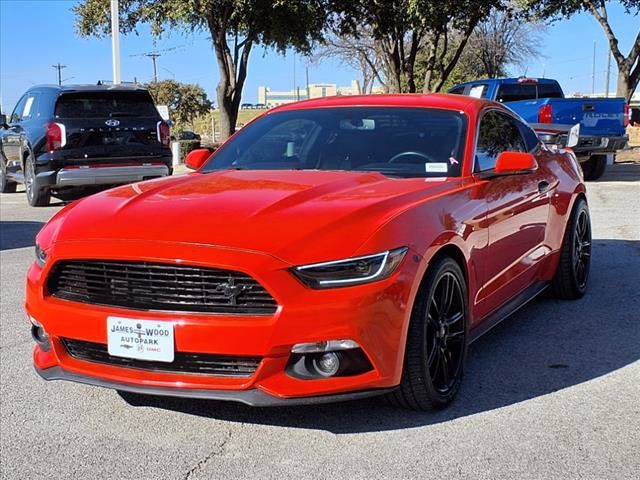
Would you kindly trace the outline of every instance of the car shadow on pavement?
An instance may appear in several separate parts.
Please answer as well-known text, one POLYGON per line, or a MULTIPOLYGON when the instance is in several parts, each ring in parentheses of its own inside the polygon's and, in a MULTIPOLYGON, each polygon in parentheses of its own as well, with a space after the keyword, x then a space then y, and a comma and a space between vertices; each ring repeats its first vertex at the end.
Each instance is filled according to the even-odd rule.
POLYGON ((36 235, 44 225, 44 222, 30 221, 4 221, 0 221, 0 250, 6 250, 26 247, 34 245, 36 235))
MULTIPOLYGON (((640 163, 624 162, 626 163, 618 163, 612 166, 608 166, 603 176, 598 180, 586 182, 588 187, 589 183, 610 182, 635 182, 640 181, 640 163)), ((637 154, 640 156, 640 149, 637 154)))
POLYGON ((578 301, 558 301, 545 294, 531 303, 476 342, 470 347, 465 376, 459 395, 449 408, 432 413, 417 413, 388 406, 376 398, 335 404, 288 407, 253 408, 240 404, 211 401, 137 395, 121 392, 122 396, 129 405, 166 409, 188 414, 234 422, 326 430, 338 434, 402 429, 440 423, 512 405, 577 385, 611 373, 640 359, 640 330, 637 313, 640 309, 640 298, 637 294, 637 286, 640 282, 640 241, 608 240, 595 239, 591 282, 586 296, 578 301))

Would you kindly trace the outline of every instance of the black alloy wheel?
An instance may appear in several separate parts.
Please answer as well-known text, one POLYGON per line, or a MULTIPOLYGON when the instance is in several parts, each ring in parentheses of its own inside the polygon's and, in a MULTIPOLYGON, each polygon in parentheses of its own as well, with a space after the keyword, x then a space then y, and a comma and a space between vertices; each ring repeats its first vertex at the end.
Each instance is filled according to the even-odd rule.
POLYGON ((592 251, 592 238, 590 218, 588 207, 584 198, 580 197, 576 201, 570 218, 567 225, 560 254, 559 264, 552 283, 553 294, 557 297, 563 299, 579 299, 586 293, 590 271, 592 251))
POLYGON ((466 339, 464 305, 461 286, 455 275, 451 272, 446 272, 439 279, 433 294, 430 299, 427 311, 427 329, 426 338, 427 364, 432 381, 437 390, 444 394, 448 393, 453 387, 462 367, 463 352, 466 339))
POLYGON ((397 389, 386 396, 389 402, 397 406, 414 410, 426 411, 443 408, 453 400, 460 387, 468 345, 468 313, 467 288, 462 270, 456 261, 446 256, 438 256, 433 259, 417 295, 412 312, 406 343, 403 370, 400 384, 397 389))

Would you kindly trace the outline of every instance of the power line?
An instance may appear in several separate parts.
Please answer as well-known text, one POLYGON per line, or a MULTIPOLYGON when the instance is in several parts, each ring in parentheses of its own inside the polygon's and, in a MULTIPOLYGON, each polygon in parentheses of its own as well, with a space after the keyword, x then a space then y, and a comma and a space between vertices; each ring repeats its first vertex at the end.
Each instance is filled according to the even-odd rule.
POLYGON ((61 73, 62 69, 67 68, 67 66, 65 65, 61 65, 58 61, 58 64, 54 65, 52 65, 52 68, 57 69, 58 82, 58 86, 62 84, 62 80, 61 73))
POLYGON ((162 53, 171 51, 183 48, 185 46, 181 45, 182 46, 178 46, 169 48, 161 50, 156 50, 149 52, 132 55, 129 56, 133 57, 139 57, 144 56, 152 59, 153 69, 153 80, 155 84, 158 80, 157 69, 157 60, 162 54, 162 53))

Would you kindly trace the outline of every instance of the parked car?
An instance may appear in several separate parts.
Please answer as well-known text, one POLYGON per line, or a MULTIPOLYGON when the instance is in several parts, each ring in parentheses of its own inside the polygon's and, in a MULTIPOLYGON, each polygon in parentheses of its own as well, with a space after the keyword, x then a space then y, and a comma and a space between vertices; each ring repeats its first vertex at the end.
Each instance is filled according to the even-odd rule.
POLYGON ((600 178, 605 171, 607 163, 613 163, 615 152, 626 147, 628 139, 626 128, 629 123, 630 115, 629 107, 623 98, 566 98, 558 82, 552 79, 519 77, 515 78, 485 79, 460 84, 450 89, 448 93, 461 94, 498 101, 508 106, 534 127, 547 143, 563 144, 571 127, 580 123, 580 134, 577 144, 573 148, 583 168, 585 179, 592 180, 600 178))
POLYGON ((201 136, 193 131, 184 130, 179 133, 179 135, 178 139, 181 140, 201 140, 201 136))
POLYGON ((2 164, 3 192, 14 192, 17 184, 24 183, 28 202, 35 207, 49 204, 51 195, 63 196, 71 191, 99 185, 115 185, 165 176, 171 173, 172 159, 169 146, 170 128, 161 118, 148 91, 134 86, 79 85, 57 86, 42 85, 32 87, 21 97, 9 118, 0 118, 0 141, 3 153, 2 164))
POLYGON ((68 205, 41 230, 36 239, 36 257, 27 274, 26 307, 36 345, 33 357, 38 373, 47 380, 63 379, 139 393, 238 401, 252 405, 282 405, 336 401, 385 394, 399 406, 420 410, 443 407, 451 402, 460 388, 468 344, 549 287, 557 298, 576 299, 585 293, 589 277, 591 245, 590 217, 580 170, 573 152, 546 148, 529 126, 502 104, 452 95, 331 97, 282 106, 261 115, 212 154, 207 150, 192 151, 185 161, 196 173, 115 188, 68 205))
POLYGON ((253 104, 249 103, 242 103, 240 107, 242 109, 252 109, 254 108, 253 104))

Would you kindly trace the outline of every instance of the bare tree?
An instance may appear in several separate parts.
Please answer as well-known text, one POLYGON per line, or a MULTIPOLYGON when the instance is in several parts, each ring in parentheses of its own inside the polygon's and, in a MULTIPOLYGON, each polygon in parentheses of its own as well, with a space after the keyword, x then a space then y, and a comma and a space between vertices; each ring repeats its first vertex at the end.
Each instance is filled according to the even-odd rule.
POLYGON ((346 34, 340 35, 336 29, 331 30, 330 34, 316 50, 311 59, 313 63, 318 63, 327 58, 333 58, 338 60, 344 65, 350 67, 359 72, 361 79, 361 93, 370 93, 376 80, 386 89, 386 80, 380 55, 370 31, 367 27, 359 26, 356 35, 346 34))
POLYGON ((479 24, 475 29, 469 41, 466 54, 470 61, 475 61, 482 66, 481 74, 490 78, 494 78, 508 75, 507 66, 512 65, 524 69, 530 64, 532 59, 541 58, 542 37, 547 27, 537 22, 525 22, 511 11, 493 10, 487 19, 479 24))

